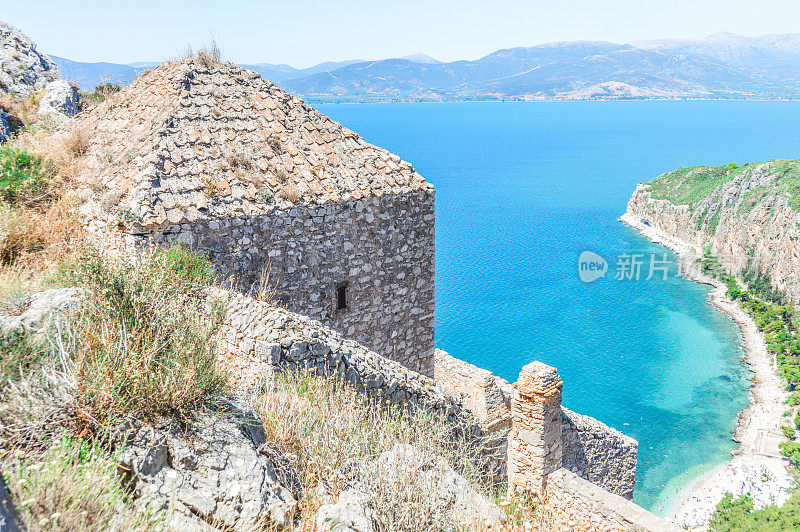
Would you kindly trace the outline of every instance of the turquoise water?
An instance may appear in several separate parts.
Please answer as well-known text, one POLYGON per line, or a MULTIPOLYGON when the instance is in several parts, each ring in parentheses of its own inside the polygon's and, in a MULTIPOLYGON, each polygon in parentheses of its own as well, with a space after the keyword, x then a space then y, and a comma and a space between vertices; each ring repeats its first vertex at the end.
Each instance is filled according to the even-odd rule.
POLYGON ((437 187, 436 344, 455 356, 490 370, 513 382, 524 364, 537 359, 557 367, 564 382, 564 406, 599 419, 640 441, 635 501, 659 514, 676 490, 703 471, 727 460, 735 444, 730 438, 737 413, 747 405, 748 371, 741 361, 740 334, 734 323, 706 303, 708 287, 676 278, 674 265, 666 281, 659 275, 646 282, 647 263, 640 280, 615 280, 616 260, 621 253, 661 256, 665 251, 617 221, 636 185, 680 166, 800 157, 800 102, 569 102, 560 103, 480 103, 319 105, 319 109, 374 143, 402 156, 437 187), (594 251, 609 261, 610 275, 591 283, 578 280, 577 258, 584 249, 594 251))

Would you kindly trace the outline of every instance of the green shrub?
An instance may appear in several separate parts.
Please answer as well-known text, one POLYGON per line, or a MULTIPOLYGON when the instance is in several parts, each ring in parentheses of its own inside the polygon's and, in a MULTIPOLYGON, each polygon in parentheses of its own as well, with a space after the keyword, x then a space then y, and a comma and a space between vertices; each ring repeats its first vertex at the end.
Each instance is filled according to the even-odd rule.
POLYGON ((19 202, 31 201, 45 193, 48 186, 47 180, 54 172, 53 166, 39 157, 31 154, 26 150, 7 145, 0 148, 0 200, 13 205, 19 202))
POLYGON ((740 167, 739 166, 737 163, 731 162, 733 163, 729 163, 726 168, 730 170, 736 169, 740 167))
POLYGON ((783 425, 782 424, 781 429, 783 433, 787 438, 791 440, 795 438, 796 434, 796 430, 795 427, 788 425, 783 425))
POLYGON ((800 404, 800 392, 795 392, 790 395, 786 400, 786 404, 793 406, 800 404))
POLYGON ((755 531, 776 532, 800 529, 800 491, 795 491, 787 502, 781 507, 771 505, 759 510, 755 510, 753 499, 749 494, 736 499, 728 492, 717 506, 711 518, 709 525, 709 530, 722 532, 755 531))
POLYGON ((729 299, 736 300, 740 298, 742 294, 742 291, 740 287, 735 278, 730 278, 727 283, 727 288, 726 295, 729 299))
POLYGON ((136 264, 116 263, 90 254, 73 264, 67 273, 76 284, 86 286, 90 291, 89 301, 73 320, 70 330, 70 339, 80 400, 95 419, 104 422, 128 415, 147 421, 170 414, 181 422, 188 422, 195 409, 213 403, 213 398, 226 390, 225 378, 216 368, 216 335, 223 316, 224 307, 220 302, 207 299, 196 283, 208 274, 207 265, 190 252, 169 251, 144 258, 136 264))

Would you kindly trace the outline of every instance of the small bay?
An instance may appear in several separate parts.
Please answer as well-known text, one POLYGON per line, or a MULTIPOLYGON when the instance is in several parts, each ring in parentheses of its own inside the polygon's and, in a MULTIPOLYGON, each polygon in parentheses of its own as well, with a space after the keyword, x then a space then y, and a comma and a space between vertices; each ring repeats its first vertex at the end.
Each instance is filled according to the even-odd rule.
POLYGON ((524 364, 537 359, 557 367, 564 382, 564 405, 571 409, 593 417, 639 440, 639 456, 635 502, 661 514, 675 493, 699 474, 727 460, 736 445, 731 439, 737 413, 747 405, 749 371, 741 360, 740 331, 732 321, 706 304, 708 287, 678 278, 673 254, 617 221, 637 183, 682 166, 795 158, 800 157, 800 102, 676 101, 635 101, 627 102, 559 102, 318 105, 318 109, 374 143, 402 156, 436 187, 436 346, 513 382, 524 364), (578 256, 588 249, 608 261, 608 275, 591 283, 581 282, 577 269, 578 256), (642 261, 639 279, 616 280, 618 258, 628 256, 642 261), (666 280, 659 271, 648 281, 650 260, 670 261, 666 280))

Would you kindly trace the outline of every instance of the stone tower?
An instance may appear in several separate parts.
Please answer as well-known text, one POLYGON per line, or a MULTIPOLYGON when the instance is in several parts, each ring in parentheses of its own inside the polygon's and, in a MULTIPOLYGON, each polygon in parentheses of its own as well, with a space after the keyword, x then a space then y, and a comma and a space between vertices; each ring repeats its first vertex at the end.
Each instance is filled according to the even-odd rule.
POLYGON ((76 126, 87 132, 91 140, 84 179, 92 185, 95 200, 82 208, 91 233, 128 250, 141 250, 178 241, 206 252, 225 275, 233 276, 245 290, 257 283, 262 272, 268 272, 275 303, 311 317, 382 354, 426 375, 433 374, 434 322, 434 188, 399 157, 373 145, 251 71, 228 63, 187 60, 163 65, 147 73, 80 119, 76 126))

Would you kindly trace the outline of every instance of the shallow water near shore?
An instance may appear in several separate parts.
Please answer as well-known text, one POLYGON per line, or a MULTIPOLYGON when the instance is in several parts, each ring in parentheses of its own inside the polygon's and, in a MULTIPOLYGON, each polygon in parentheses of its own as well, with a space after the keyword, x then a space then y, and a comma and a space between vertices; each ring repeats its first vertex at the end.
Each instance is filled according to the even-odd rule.
POLYGON ((514 382, 522 365, 537 359, 557 367, 564 382, 564 403, 569 409, 594 417, 640 441, 635 501, 656 513, 665 514, 680 489, 693 482, 697 476, 728 460, 736 444, 730 439, 737 413, 747 405, 748 371, 741 359, 740 330, 729 318, 706 304, 709 287, 677 278, 674 255, 617 221, 636 185, 677 167, 800 157, 800 102, 595 102, 318 105, 319 110, 407 160, 437 188, 436 346, 514 382), (586 284, 578 278, 577 257, 588 249, 608 260, 607 276, 586 284), (641 262, 640 280, 615 280, 619 255, 636 255, 641 262), (651 256, 661 261, 665 252, 670 265, 666 281, 659 272, 647 281, 651 256))

